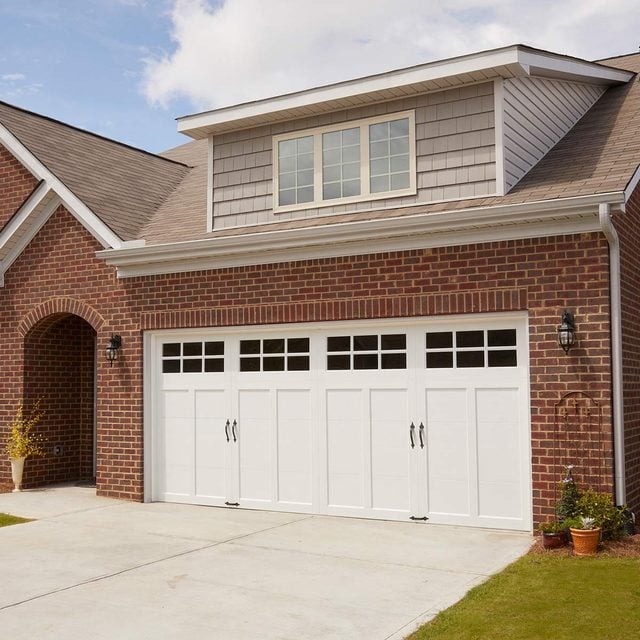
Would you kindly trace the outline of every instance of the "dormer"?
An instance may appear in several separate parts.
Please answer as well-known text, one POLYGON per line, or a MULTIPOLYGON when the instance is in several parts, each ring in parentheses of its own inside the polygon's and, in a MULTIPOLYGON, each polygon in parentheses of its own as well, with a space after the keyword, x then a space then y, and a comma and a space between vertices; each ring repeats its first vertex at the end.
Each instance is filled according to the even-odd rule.
POLYGON ((610 86, 627 82, 634 74, 595 63, 517 45, 451 59, 179 118, 177 129, 193 138, 209 140, 208 230, 328 215, 504 195, 514 189, 522 178, 575 124, 610 86))

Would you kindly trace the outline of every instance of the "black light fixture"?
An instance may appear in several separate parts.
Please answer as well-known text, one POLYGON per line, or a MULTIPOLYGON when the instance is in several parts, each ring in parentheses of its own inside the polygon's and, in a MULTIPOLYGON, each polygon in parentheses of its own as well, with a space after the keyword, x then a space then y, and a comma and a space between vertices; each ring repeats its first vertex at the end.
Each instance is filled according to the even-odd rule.
POLYGON ((106 357, 111 367, 114 361, 118 359, 119 351, 122 345, 122 340, 120 335, 112 335, 110 339, 106 348, 106 357))
POLYGON ((558 342, 566 354, 575 343, 575 323, 573 314, 566 310, 562 314, 561 324, 558 328, 558 342))

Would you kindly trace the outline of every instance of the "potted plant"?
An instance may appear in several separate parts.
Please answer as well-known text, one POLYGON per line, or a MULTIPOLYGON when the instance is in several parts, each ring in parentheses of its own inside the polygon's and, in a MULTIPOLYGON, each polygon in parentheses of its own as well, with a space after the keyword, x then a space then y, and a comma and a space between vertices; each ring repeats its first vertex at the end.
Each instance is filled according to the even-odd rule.
POLYGON ((625 505, 620 508, 615 506, 612 497, 609 493, 601 493, 588 489, 582 491, 576 505, 578 515, 593 518, 601 529, 601 538, 605 540, 621 538, 625 533, 625 529, 626 521, 624 513, 625 505))
POLYGON ((600 541, 601 529, 596 523, 595 517, 580 516, 571 525, 570 529, 573 545, 574 554, 580 556, 590 556, 595 555, 600 541))
POLYGON ((539 530, 542 534, 543 542, 543 547, 546 549, 551 549, 561 547, 567 544, 568 541, 567 528, 564 522, 552 521, 540 524, 539 530))
POLYGON ((43 448, 45 440, 42 435, 34 433, 34 429, 43 417, 44 412, 40 407, 40 400, 38 400, 29 411, 25 411, 23 403, 19 403, 16 414, 11 423, 9 436, 4 449, 11 462, 14 491, 20 491, 21 489, 25 458, 45 455, 43 448))

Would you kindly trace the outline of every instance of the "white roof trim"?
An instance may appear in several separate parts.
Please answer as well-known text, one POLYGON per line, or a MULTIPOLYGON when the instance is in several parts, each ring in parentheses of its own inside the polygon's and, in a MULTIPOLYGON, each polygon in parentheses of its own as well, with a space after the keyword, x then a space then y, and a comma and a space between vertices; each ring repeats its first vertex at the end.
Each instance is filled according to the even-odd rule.
POLYGON ((7 253, 0 262, 0 287, 4 286, 4 276, 9 269, 59 206, 62 202, 57 194, 46 202, 47 198, 53 191, 42 182, 31 195, 11 220, 0 237, 0 255, 5 247, 9 247, 7 253), (10 241, 28 224, 26 231, 18 237, 16 242, 10 246, 10 241))
POLYGON ((44 182, 40 182, 20 208, 7 223, 0 237, 0 256, 2 255, 2 251, 7 245, 17 231, 33 213, 51 191, 48 185, 44 182))
POLYGON ((0 143, 8 149, 37 179, 45 182, 48 188, 56 192, 66 208, 105 248, 121 248, 122 240, 66 186, 0 122, 0 143))
POLYGON ((622 192, 556 200, 448 211, 390 218, 257 233, 214 237, 202 240, 161 245, 150 245, 141 249, 104 250, 96 254, 108 264, 116 266, 120 278, 166 273, 172 273, 237 266, 350 255, 360 255, 375 252, 455 245, 530 237, 599 231, 598 206, 604 202, 621 207, 624 198, 622 192))
POLYGON ((527 69, 529 75, 563 79, 602 84, 626 83, 636 74, 632 72, 613 68, 597 62, 593 62, 549 52, 519 47, 519 61, 522 66, 527 69))
POLYGON ((638 165, 632 177, 625 188, 624 192, 625 202, 627 202, 631 197, 633 193, 640 183, 640 165, 638 165))
POLYGON ((473 82, 469 74, 491 71, 493 77, 509 77, 531 75, 538 75, 603 84, 626 83, 633 77, 633 73, 578 59, 533 49, 518 44, 508 47, 452 58, 288 94, 185 116, 177 119, 179 131, 196 139, 203 138, 219 129, 230 130, 229 123, 236 123, 238 130, 254 119, 281 112, 287 112, 287 117, 292 118, 291 110, 300 110, 299 116, 309 115, 311 107, 335 101, 396 88, 458 77, 458 84, 473 82))

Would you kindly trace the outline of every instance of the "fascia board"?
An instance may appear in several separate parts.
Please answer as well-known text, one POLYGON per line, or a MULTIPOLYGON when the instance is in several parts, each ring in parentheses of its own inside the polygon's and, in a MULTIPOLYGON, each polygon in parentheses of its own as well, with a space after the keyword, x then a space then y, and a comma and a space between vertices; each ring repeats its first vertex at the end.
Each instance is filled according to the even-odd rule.
POLYGON ((197 137, 197 130, 203 127, 264 115, 269 113, 310 106, 319 103, 342 99, 357 95, 380 91, 452 76, 467 74, 485 69, 518 65, 518 46, 512 46, 494 51, 464 56, 384 73, 293 93, 213 110, 207 112, 185 116, 177 119, 179 132, 197 137))
POLYGON ((50 187, 42 180, 13 217, 10 219, 0 235, 0 253, 20 228, 40 205, 46 197, 51 191, 50 187))
POLYGON ((120 277, 250 264, 336 256, 358 253, 357 244, 362 245, 362 254, 374 251, 432 246, 429 242, 442 242, 441 246, 486 240, 479 240, 489 230, 488 240, 508 239, 521 236, 527 225, 536 225, 536 235, 558 234, 560 228, 573 229, 572 233, 596 229, 590 221, 601 201, 620 205, 624 196, 617 192, 611 194, 547 201, 398 217, 376 220, 279 231, 269 231, 257 234, 244 234, 166 245, 152 245, 139 250, 132 249, 99 251, 97 255, 111 265, 116 266, 120 277))
POLYGON ((56 192, 67 209, 96 239, 103 247, 118 249, 122 244, 122 240, 103 222, 58 178, 4 126, 0 123, 0 143, 8 149, 18 160, 24 166, 39 180, 44 181, 48 187, 56 192))
POLYGON ((209 136, 217 125, 225 125, 237 121, 239 129, 245 121, 258 117, 298 109, 302 109, 329 102, 450 77, 463 76, 480 71, 509 69, 509 77, 520 75, 537 75, 575 80, 600 84, 611 84, 628 82, 633 73, 561 55, 530 50, 519 45, 425 64, 325 86, 185 116, 177 119, 178 131, 197 139, 209 136))
POLYGON ((462 232, 434 234, 421 234, 400 238, 391 238, 318 246, 293 248, 286 251, 266 250, 255 251, 241 254, 223 254, 194 259, 180 259, 169 266, 161 262, 150 262, 146 264, 117 265, 118 278, 146 276, 275 263, 286 261, 298 261, 354 255, 365 255, 374 252, 400 251, 472 244, 556 235, 587 233, 600 231, 596 214, 592 216, 557 222, 551 227, 548 221, 523 225, 514 225, 507 227, 489 227, 481 229, 466 230, 462 232))
POLYGON ((635 75, 633 72, 612 68, 601 64, 535 51, 520 49, 519 54, 519 62, 523 67, 528 69, 530 75, 549 77, 599 84, 608 84, 626 83, 635 75))
POLYGON ((630 199, 633 193, 640 183, 640 165, 638 165, 632 177, 629 181, 624 191, 624 195, 625 203, 630 199))
MULTIPOLYGON (((38 210, 38 207, 30 211, 29 217, 23 220, 23 224, 28 222, 29 226, 27 233, 21 236, 0 263, 0 287, 4 286, 4 275, 17 259, 60 205, 61 200, 58 194, 38 210)), ((6 245, 10 237, 3 234, 3 241, 0 246, 6 245)), ((43 203, 41 198, 38 203, 43 203)))

